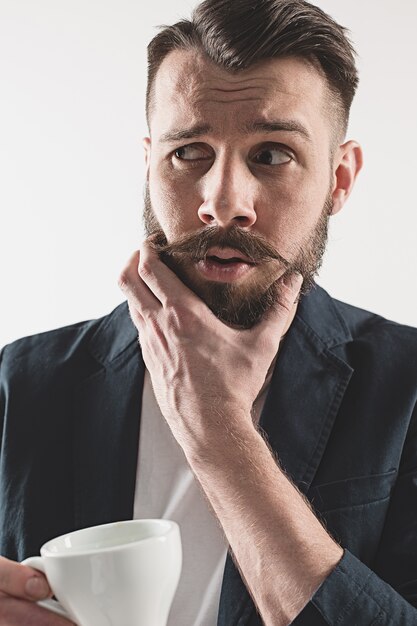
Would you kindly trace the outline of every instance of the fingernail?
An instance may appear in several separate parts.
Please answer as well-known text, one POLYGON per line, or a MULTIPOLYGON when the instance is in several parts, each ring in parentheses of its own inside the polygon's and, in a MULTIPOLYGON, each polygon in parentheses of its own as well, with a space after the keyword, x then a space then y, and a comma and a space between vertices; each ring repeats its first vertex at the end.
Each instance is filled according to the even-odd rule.
POLYGON ((298 272, 294 272, 284 277, 283 281, 286 286, 291 289, 297 290, 301 287, 303 280, 303 276, 298 272))
POLYGON ((49 595, 50 591, 49 587, 45 579, 39 576, 33 576, 26 581, 25 587, 25 591, 27 595, 35 599, 41 599, 45 598, 49 595))

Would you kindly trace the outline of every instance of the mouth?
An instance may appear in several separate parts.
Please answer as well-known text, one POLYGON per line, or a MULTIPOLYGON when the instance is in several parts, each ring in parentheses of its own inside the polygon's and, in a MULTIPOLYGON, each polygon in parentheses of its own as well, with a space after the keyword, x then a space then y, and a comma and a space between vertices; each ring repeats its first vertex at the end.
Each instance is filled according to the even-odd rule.
POLYGON ((208 250, 204 259, 197 262, 197 268, 204 277, 212 281, 219 282, 235 282, 244 276, 256 266, 256 262, 251 259, 238 250, 231 248, 225 248, 213 247, 208 250))
POLYGON ((240 251, 233 248, 227 247, 223 248, 217 247, 213 247, 208 250, 206 254, 206 258, 215 260, 221 264, 227 264, 231 263, 240 262, 246 263, 250 265, 255 265, 255 263, 252 259, 245 255, 240 251))

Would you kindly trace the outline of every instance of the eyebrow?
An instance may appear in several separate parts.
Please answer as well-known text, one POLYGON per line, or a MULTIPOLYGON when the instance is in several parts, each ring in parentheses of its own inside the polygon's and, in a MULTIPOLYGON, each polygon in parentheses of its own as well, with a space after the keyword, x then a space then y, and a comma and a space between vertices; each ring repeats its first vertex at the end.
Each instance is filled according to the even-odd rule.
MULTIPOLYGON (((260 133, 287 132, 292 132, 299 135, 311 143, 311 137, 306 127, 299 122, 294 120, 255 120, 243 126, 242 129, 245 135, 260 133)), ((169 143, 198 138, 202 136, 213 132, 213 128, 208 124, 196 125, 186 129, 169 131, 161 135, 160 141, 164 143, 169 143)))
POLYGON ((275 132, 279 131, 292 132, 302 136, 305 140, 311 141, 311 137, 310 134, 305 126, 299 122, 294 120, 274 120, 270 121, 262 120, 257 120, 244 126, 243 129, 246 134, 261 133, 275 132))
POLYGON ((198 138, 204 135, 211 133, 213 130, 211 126, 207 124, 203 125, 198 125, 191 127, 187 129, 170 131, 165 133, 161 136, 160 141, 164 143, 174 142, 191 139, 198 138))

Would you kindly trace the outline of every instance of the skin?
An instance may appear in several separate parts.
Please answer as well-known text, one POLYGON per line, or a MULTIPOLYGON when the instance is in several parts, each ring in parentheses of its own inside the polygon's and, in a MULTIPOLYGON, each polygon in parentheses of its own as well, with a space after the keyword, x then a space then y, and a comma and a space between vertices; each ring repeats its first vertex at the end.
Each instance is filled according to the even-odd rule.
MULTIPOLYGON (((254 327, 245 331, 225 325, 159 259, 148 241, 133 255, 118 281, 127 297, 131 316, 138 330, 141 347, 159 406, 220 522, 240 570, 266 625, 283 626, 292 622, 343 556, 343 549, 327 533, 304 498, 283 473, 251 419, 251 410, 279 347, 279 340, 293 320, 301 278, 293 275, 293 280, 282 286, 283 299, 254 327)), ((361 149, 355 141, 335 145, 334 120, 329 119, 326 84, 319 72, 301 59, 289 58, 267 61, 233 76, 219 69, 193 51, 174 51, 166 57, 157 75, 150 124, 151 137, 144 140, 150 195, 155 215, 169 242, 210 224, 226 228, 238 224, 241 228, 262 235, 285 258, 292 260, 311 235, 330 190, 333 214, 340 210, 350 193, 362 163, 361 149), (259 120, 289 120, 305 129, 308 137, 288 129, 243 134, 242 127, 259 120), (165 135, 203 124, 210 126, 196 136, 170 142, 164 141, 165 135)), ((197 269, 190 263, 189 276, 200 280, 197 269)), ((250 278, 242 277, 242 289, 250 278)))
POLYGON ((43 574, 29 567, 14 562, 0 556, 0 626, 57 626, 70 626, 72 622, 37 605, 36 601, 52 597, 52 592, 43 574))
MULTIPOLYGON (((237 563, 266 625, 280 626, 291 622, 339 561, 344 551, 327 534, 301 495, 282 472, 251 420, 251 409, 278 350, 280 337, 286 332, 296 312, 296 297, 302 280, 296 276, 282 287, 283 300, 255 327, 245 331, 228 327, 158 259, 148 242, 132 256, 118 281, 128 300, 131 317, 137 327, 143 355, 161 409, 222 526, 237 563)), ((193 51, 174 51, 167 56, 157 74, 150 120, 151 137, 144 141, 151 200, 158 221, 170 242, 205 225, 217 225, 226 229, 233 224, 263 236, 288 260, 294 259, 314 227, 330 190, 334 214, 340 210, 348 197, 362 162, 361 150, 356 142, 337 143, 335 150, 334 120, 329 119, 326 83, 318 71, 300 59, 290 58, 267 61, 233 76, 217 68, 193 51), (304 127, 310 138, 289 130, 243 134, 242 125, 261 120, 293 120, 304 127), (196 125, 209 124, 212 128, 195 138, 166 143, 162 135, 196 125), (188 161, 174 157, 174 150, 193 143, 181 153, 188 161), (265 164, 265 158, 272 158, 274 165, 265 164)), ((44 576, 35 570, 0 557, 0 623, 4 626, 61 626, 72 623, 36 605, 35 600, 52 596, 44 576), (26 582, 34 577, 40 582, 37 594, 26 592, 26 582)), ((254 276, 242 279, 242 290, 246 289, 254 276)), ((200 279, 191 265, 190 276, 200 279)), ((273 277, 279 280, 284 271, 273 277)))
POLYGON ((232 223, 262 235, 287 259, 292 259, 313 229, 331 186, 334 214, 340 210, 350 191, 354 171, 360 167, 361 155, 359 146, 353 141, 337 147, 335 159, 331 164, 330 146, 334 143, 334 130, 326 108, 327 90, 326 83, 314 67, 298 58, 274 59, 235 75, 223 71, 193 52, 173 51, 165 59, 157 74, 150 120, 151 137, 144 140, 151 200, 159 222, 169 241, 206 225, 215 223, 226 228, 232 223), (294 120, 305 127, 310 140, 295 132, 283 131, 243 134, 241 128, 257 120, 294 120), (168 143, 163 141, 164 134, 206 124, 212 125, 213 131, 191 139, 168 143), (266 166, 261 162, 266 150, 272 148, 276 166, 266 166), (187 160, 175 158, 171 152, 192 143, 187 149, 187 160))

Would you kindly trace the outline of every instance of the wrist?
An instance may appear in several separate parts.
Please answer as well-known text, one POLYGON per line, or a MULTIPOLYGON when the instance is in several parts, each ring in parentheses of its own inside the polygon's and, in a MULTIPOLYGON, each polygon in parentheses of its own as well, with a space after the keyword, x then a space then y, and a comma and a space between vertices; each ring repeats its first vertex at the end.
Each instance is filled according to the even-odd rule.
POLYGON ((244 465, 251 456, 255 445, 264 444, 263 440, 253 424, 251 412, 237 411, 235 406, 232 412, 223 408, 221 412, 210 413, 210 420, 206 412, 201 421, 206 422, 206 427, 197 434, 190 436, 181 444, 188 461, 192 468, 196 470, 201 467, 215 466, 216 468, 233 466, 235 472, 239 464, 244 465))

